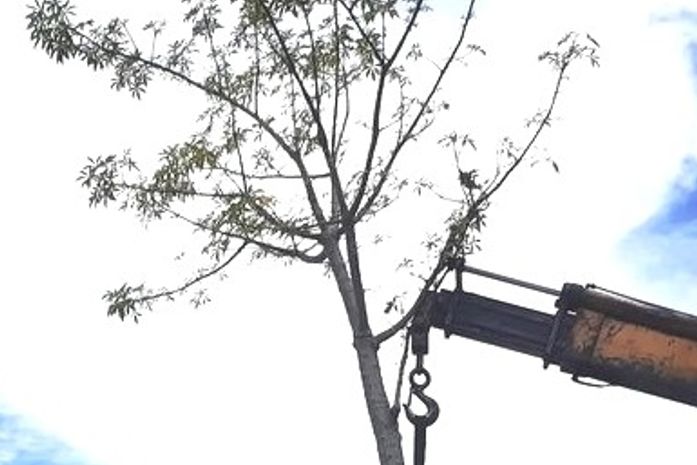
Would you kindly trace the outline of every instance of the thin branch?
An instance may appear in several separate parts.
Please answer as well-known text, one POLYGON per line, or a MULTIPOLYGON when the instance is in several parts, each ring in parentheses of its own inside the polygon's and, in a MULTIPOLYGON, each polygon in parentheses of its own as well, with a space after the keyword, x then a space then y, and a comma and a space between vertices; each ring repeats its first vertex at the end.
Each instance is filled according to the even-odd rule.
POLYGON ((316 52, 316 46, 312 27, 309 16, 309 12, 304 3, 300 3, 306 27, 306 31, 308 35, 310 43, 311 62, 313 83, 314 84, 315 104, 319 115, 321 115, 321 98, 318 73, 319 75, 316 52))
MULTIPOLYGON (((439 192, 432 186, 425 186, 425 189, 439 199, 450 203, 454 203, 461 206, 467 202, 471 203, 475 200, 467 198, 467 200, 458 199, 449 197, 439 192)), ((467 191, 465 194, 468 195, 467 191)))
POLYGON ((264 1, 260 0, 260 2, 271 27, 279 43, 286 66, 290 73, 298 84, 302 95, 306 105, 310 111, 314 122, 317 127, 319 144, 327 165, 329 171, 332 184, 332 190, 334 197, 337 201, 342 216, 346 218, 348 209, 346 205, 342 186, 336 165, 331 155, 331 151, 329 147, 329 140, 320 116, 319 108, 314 105, 305 85, 296 68, 292 56, 268 7, 264 1))
POLYGON ((475 0, 471 0, 465 20, 461 28, 459 36, 451 52, 428 94, 426 99, 422 103, 418 112, 414 119, 402 138, 398 140, 382 173, 375 187, 363 206, 360 207, 359 202, 362 196, 355 199, 352 207, 352 211, 359 211, 356 215, 357 220, 364 216, 370 209, 375 200, 379 195, 386 182, 392 167, 398 155, 406 143, 413 138, 415 129, 421 120, 432 99, 438 90, 443 79, 461 47, 472 16, 475 0))
POLYGON ((204 280, 218 273, 228 266, 239 256, 249 243, 244 241, 240 247, 227 259, 217 266, 205 272, 186 282, 182 285, 174 289, 166 290, 161 292, 140 297, 134 300, 135 302, 144 303, 152 300, 156 300, 165 297, 169 297, 182 292, 204 280))
POLYGON ((423 4, 423 0, 417 0, 417 1, 409 21, 396 47, 389 59, 382 66, 375 98, 372 119, 371 136, 368 148, 366 159, 361 178, 360 183, 350 209, 349 215, 351 220, 360 216, 356 215, 366 192, 373 166, 374 157, 378 142, 380 133, 380 122, 385 84, 389 71, 397 58, 408 36, 412 30, 423 4))
POLYGON ((395 48, 392 54, 388 60, 385 66, 389 70, 394 63, 398 57, 405 43, 408 36, 409 36, 415 25, 418 14, 421 12, 423 4, 423 0, 418 0, 413 8, 413 11, 408 23, 395 48))
POLYGON ((306 250, 302 251, 296 248, 290 249, 259 240, 245 235, 216 229, 200 221, 192 219, 165 206, 166 211, 175 218, 190 224, 202 230, 208 231, 212 233, 244 241, 256 246, 265 251, 281 256, 299 259, 308 263, 321 263, 325 260, 326 256, 324 249, 318 255, 311 255, 307 254, 308 251, 317 246, 318 242, 306 250))
POLYGON ((303 160, 299 153, 291 148, 279 133, 274 130, 272 126, 255 111, 234 99, 218 89, 213 89, 200 82, 195 80, 181 72, 175 70, 154 61, 146 59, 139 55, 129 55, 116 48, 107 48, 102 44, 96 42, 74 27, 69 27, 71 32, 98 47, 105 52, 126 60, 137 61, 202 91, 207 95, 221 99, 248 116, 264 129, 294 162, 299 170, 310 206, 318 222, 322 225, 326 222, 317 196, 303 160))
MULTIPOLYGON (((290 73, 298 84, 306 104, 317 127, 319 143, 321 150, 324 155, 331 178, 332 184, 332 188, 339 202, 339 205, 343 213, 346 209, 344 197, 337 169, 331 158, 331 151, 328 145, 329 141, 319 112, 319 108, 314 105, 301 77, 300 76, 294 63, 293 58, 270 10, 264 0, 260 0, 259 4, 262 6, 269 23, 279 43, 282 53, 282 57, 290 73)), ((317 220, 321 223, 327 223, 318 203, 316 208, 313 207, 313 214, 318 215, 317 220)), ((305 183, 311 185, 311 180, 304 178, 305 183)))
POLYGON ((340 61, 340 45, 339 28, 338 15, 337 0, 332 1, 333 9, 333 25, 334 29, 333 33, 335 45, 334 51, 336 59, 335 60, 333 73, 334 85, 334 95, 332 113, 331 148, 332 158, 336 161, 337 153, 337 130, 338 112, 340 92, 339 87, 340 61))
POLYGON ((127 38, 128 37, 129 41, 137 53, 139 53, 139 50, 137 45, 127 25, 127 21, 125 20, 120 20, 121 25, 126 33, 127 38))
POLYGON ((542 131, 548 124, 560 92, 561 84, 565 76, 566 71, 568 67, 568 62, 561 65, 549 106, 545 114, 525 147, 515 161, 506 171, 496 184, 486 190, 486 199, 490 198, 504 183, 511 174, 520 164, 534 145, 542 131))
POLYGON ((353 12, 353 10, 355 3, 350 7, 346 4, 344 0, 337 0, 347 12, 353 23, 358 30, 361 36, 368 44, 373 54, 380 64, 383 65, 385 62, 385 57, 377 48, 362 26, 359 20, 353 12))
POLYGON ((229 193, 217 192, 201 192, 196 190, 159 188, 127 183, 118 183, 117 187, 146 193, 159 194, 178 197, 198 197, 218 199, 246 199, 251 207, 277 231, 292 236, 297 236, 304 239, 315 240, 319 240, 320 235, 307 232, 313 227, 299 228, 282 219, 272 212, 257 203, 255 198, 248 192, 229 193))
POLYGON ((404 314, 395 324, 378 334, 374 337, 375 341, 378 346, 396 334, 407 325, 414 315, 416 311, 423 303, 425 299, 427 291, 435 284, 438 278, 444 271, 447 272, 447 266, 445 254, 441 252, 439 260, 429 276, 424 282, 424 284, 416 300, 409 311, 404 314))
POLYGON ((149 186, 127 183, 116 183, 115 186, 122 189, 127 189, 146 193, 159 194, 171 196, 192 197, 199 197, 225 199, 241 198, 245 196, 245 193, 203 192, 192 189, 161 188, 149 186))
POLYGON ((321 237, 321 234, 308 232, 314 226, 299 227, 291 225, 273 212, 256 203, 252 197, 250 204, 254 210, 268 222, 270 223, 275 230, 281 233, 286 234, 292 238, 296 236, 306 239, 315 241, 319 241, 321 237))
POLYGON ((397 136, 398 140, 402 138, 404 133, 404 127, 405 119, 407 111, 406 96, 404 90, 405 84, 401 79, 399 83, 400 97, 400 102, 398 108, 398 120, 399 126, 397 136))
POLYGON ((409 346, 411 335, 410 331, 407 330, 404 339, 404 346, 399 365, 397 377, 397 384, 395 389, 394 402, 393 400, 392 410, 396 417, 399 412, 401 404, 401 394, 403 382, 404 375, 407 361, 409 353, 409 346))
MULTIPOLYGON (((333 73, 334 85, 334 94, 332 112, 331 141, 331 150, 330 163, 336 167, 338 160, 338 150, 341 139, 337 140, 337 129, 339 106, 339 101, 341 90, 339 83, 340 74, 340 70, 343 65, 341 62, 341 45, 339 33, 338 9, 336 0, 333 0, 333 6, 334 46, 335 60, 333 73)), ((337 191, 332 189, 331 219, 335 221, 341 214, 341 210, 337 197, 337 191)), ((348 83, 344 80, 344 92, 348 94, 348 83)))
MULTIPOLYGON (((240 166, 240 171, 243 189, 246 194, 250 192, 246 174, 244 164, 241 148, 241 144, 239 143, 236 125, 235 107, 232 107, 231 111, 230 120, 229 119, 235 146, 235 151, 238 156, 238 162, 240 166)), ((208 16, 205 16, 206 33, 209 44, 212 57, 215 65, 219 90, 222 92, 223 88, 222 86, 223 74, 221 66, 218 59, 219 52, 214 43, 213 34, 208 16)), ((258 91, 255 87, 255 96, 258 91)), ((258 111, 258 106, 257 104, 255 111, 258 111)), ((255 104, 257 101, 256 96, 255 98, 255 104)), ((226 81, 226 87, 229 85, 226 81)))
MULTIPOLYGON (((248 179, 267 180, 273 179, 274 180, 297 180, 303 177, 300 175, 290 175, 280 173, 282 174, 253 175, 255 174, 244 174, 248 179)), ((329 178, 331 174, 327 173, 321 174, 309 174, 308 178, 313 180, 318 179, 329 178)), ((239 176, 243 176, 242 172, 238 172, 234 170, 226 169, 229 173, 239 176)))
POLYGON ((220 91, 222 92, 222 79, 223 75, 221 66, 218 59, 219 54, 218 50, 215 46, 213 38, 213 33, 208 15, 204 16, 204 21, 206 28, 206 36, 210 46, 210 50, 214 63, 216 70, 218 85, 220 91))
POLYGON ((230 117, 230 124, 234 141, 235 147, 235 151, 238 157, 238 162, 240 166, 240 176, 242 179, 243 188, 245 193, 249 193, 250 190, 248 182, 248 176, 246 172, 244 162, 244 158, 242 154, 241 145, 239 141, 236 123, 235 110, 233 107, 230 117))
POLYGON ((386 53, 385 49, 386 47, 386 31, 385 16, 385 12, 384 9, 381 13, 381 39, 382 55, 384 56, 386 53))
POLYGON ((466 233, 472 220, 478 215, 480 209, 501 187, 510 176, 520 165, 528 154, 551 117, 554 108, 559 95, 561 86, 569 63, 563 63, 560 67, 556 82, 549 105, 545 114, 523 150, 516 160, 496 183, 485 189, 475 202, 470 205, 465 216, 462 220, 460 230, 452 229, 439 255, 439 259, 431 274, 426 280, 422 290, 410 310, 396 323, 376 336, 375 339, 378 345, 393 336, 409 322, 416 310, 422 303, 428 289, 435 282, 437 275, 447 268, 447 261, 450 250, 466 233))
POLYGON ((342 124, 336 144, 334 151, 337 156, 337 160, 340 152, 340 148, 344 139, 345 133, 347 128, 350 115, 351 106, 350 105, 350 92, 348 74, 344 66, 342 64, 342 79, 344 83, 344 94, 345 98, 344 105, 345 110, 344 112, 342 124))
POLYGON ((255 53, 254 70, 254 107, 256 112, 258 112, 259 102, 260 79, 261 69, 261 62, 259 54, 259 33, 258 26, 255 22, 254 27, 254 49, 255 53))
POLYGON ((290 74, 298 84, 306 104, 318 129, 318 136, 320 145, 325 152, 329 153, 328 141, 318 108, 313 104, 312 99, 295 65, 293 57, 287 46, 286 42, 281 33, 274 17, 268 6, 264 0, 260 0, 259 3, 262 7, 266 17, 278 41, 281 48, 281 52, 280 57, 284 62, 290 74))

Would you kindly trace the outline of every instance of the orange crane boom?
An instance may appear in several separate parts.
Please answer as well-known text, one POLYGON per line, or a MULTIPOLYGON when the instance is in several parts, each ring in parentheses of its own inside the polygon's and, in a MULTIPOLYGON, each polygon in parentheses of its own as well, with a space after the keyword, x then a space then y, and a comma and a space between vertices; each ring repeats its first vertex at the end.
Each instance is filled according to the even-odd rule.
POLYGON ((447 336, 453 334, 491 344, 541 358, 545 367, 553 363, 577 380, 589 378, 697 406, 697 317, 652 304, 591 285, 565 284, 561 292, 465 266, 464 270, 558 296, 556 314, 545 313, 461 290, 430 292, 425 300, 424 308, 430 325, 444 330, 447 336))

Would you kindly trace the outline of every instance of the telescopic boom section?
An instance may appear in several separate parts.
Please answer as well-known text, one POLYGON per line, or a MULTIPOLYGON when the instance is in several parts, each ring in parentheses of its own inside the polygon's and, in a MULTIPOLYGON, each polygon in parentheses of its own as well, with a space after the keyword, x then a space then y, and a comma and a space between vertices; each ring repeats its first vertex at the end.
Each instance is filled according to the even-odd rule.
MULTIPOLYGON (((430 292, 424 308, 429 310, 431 326, 445 330, 446 336, 453 334, 542 358, 545 367, 555 363, 564 372, 572 374, 574 379, 589 378, 697 406, 697 317, 645 302, 589 285, 565 284, 558 294, 556 314, 552 315, 476 294, 459 291, 430 292)), ((491 278, 529 287, 526 283, 490 273, 491 278)), ((481 269, 477 274, 486 276, 481 269)))

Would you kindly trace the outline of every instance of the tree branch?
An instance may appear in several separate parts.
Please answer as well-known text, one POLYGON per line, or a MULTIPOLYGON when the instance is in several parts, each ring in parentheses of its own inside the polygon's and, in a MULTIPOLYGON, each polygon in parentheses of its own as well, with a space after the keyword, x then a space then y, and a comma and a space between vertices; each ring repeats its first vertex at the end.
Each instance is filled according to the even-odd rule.
POLYGON ((356 215, 365 194, 372 170, 374 157, 380 133, 380 118, 382 107, 384 88, 389 71, 397 58, 405 42, 407 37, 411 32, 413 28, 417 17, 423 5, 423 0, 417 0, 417 1, 409 21, 396 47, 389 59, 382 66, 375 98, 375 102, 373 112, 371 134, 365 165, 362 174, 358 190, 350 208, 349 216, 351 220, 361 217, 356 215))
MULTIPOLYGON (((244 176, 248 179, 265 180, 298 180, 302 179, 302 175, 294 175, 281 173, 279 172, 275 174, 253 174, 234 170, 226 167, 218 166, 208 168, 211 170, 219 170, 224 172, 227 174, 240 177, 244 176)), ((313 180, 327 178, 331 177, 329 173, 322 173, 320 174, 308 174, 308 178, 313 180)))
POLYGON ((228 258, 220 264, 188 281, 176 288, 165 290, 160 292, 139 297, 131 300, 135 303, 140 304, 144 304, 151 301, 166 297, 170 297, 183 292, 189 288, 218 273, 231 264, 242 252, 248 244, 248 242, 243 242, 241 246, 228 258))
POLYGON ((248 181, 248 176, 245 169, 244 158, 242 152, 238 134, 237 130, 236 121, 235 109, 232 108, 230 119, 230 124, 235 146, 235 151, 238 157, 238 163, 240 167, 240 176, 242 180, 243 188, 245 193, 249 193, 250 189, 248 181))
POLYGON ((286 42, 281 33, 271 11, 264 0, 259 0, 259 3, 262 7, 274 34, 280 45, 282 54, 280 56, 284 62, 290 74, 298 84, 306 104, 311 113, 313 120, 317 126, 320 146, 325 153, 329 153, 328 141, 318 108, 313 104, 312 99, 303 81, 296 68, 293 57, 288 48, 286 42))
POLYGON ((334 95, 332 113, 331 147, 332 157, 335 161, 337 157, 337 130, 338 112, 340 92, 339 84, 340 66, 340 53, 341 47, 339 33, 338 11, 337 4, 337 0, 333 0, 332 4, 333 8, 333 25, 334 51, 336 58, 333 71, 334 89, 334 95))
POLYGON ((156 194, 160 194, 169 196, 192 197, 199 197, 225 199, 241 198, 247 195, 243 193, 205 192, 198 191, 193 189, 185 189, 163 188, 127 183, 117 183, 115 187, 126 189, 147 193, 156 194))
POLYGON ((393 149, 389 159, 378 180, 375 187, 363 206, 359 208, 359 203, 354 200, 352 211, 358 211, 355 216, 359 220, 368 212, 380 193, 389 176, 392 167, 397 157, 406 143, 411 139, 416 128, 437 91, 450 66, 454 60, 463 42, 470 20, 473 15, 473 11, 475 0, 471 0, 468 11, 460 31, 460 34, 451 52, 428 94, 426 98, 421 105, 417 114, 402 138, 398 141, 393 149))
POLYGON ((316 255, 310 255, 305 252, 317 246, 318 242, 305 251, 302 251, 297 248, 290 249, 285 247, 276 245, 241 234, 216 229, 200 221, 192 219, 168 207, 164 207, 167 212, 174 217, 192 225, 202 230, 239 240, 247 242, 258 247, 264 251, 281 256, 292 258, 296 258, 308 263, 322 263, 326 257, 324 250, 316 255))
POLYGON ((365 293, 361 273, 358 246, 354 224, 344 220, 343 224, 346 230, 346 248, 352 282, 358 308, 358 326, 354 329, 358 336, 370 335, 371 331, 370 327, 365 299, 365 293))
POLYGON ((477 200, 470 205, 458 228, 452 228, 446 241, 439 255, 439 259, 431 274, 425 283, 415 302, 409 311, 392 326, 378 334, 375 338, 378 345, 395 335, 399 330, 406 326, 422 303, 426 292, 435 281, 438 274, 447 268, 447 260, 452 249, 466 234, 472 221, 480 214, 480 210, 502 186, 509 177, 520 165, 529 153, 542 131, 548 124, 557 101, 565 74, 570 63, 566 62, 560 65, 558 74, 550 102, 544 116, 524 148, 513 164, 509 167, 498 181, 493 183, 481 193, 477 200))
POLYGON ((353 23, 356 27, 358 29, 359 33, 369 46, 374 56, 382 66, 385 62, 385 57, 377 48, 362 26, 359 20, 353 12, 353 5, 350 7, 346 4, 344 0, 337 0, 347 12, 353 23))
POLYGON ((408 358, 409 350, 409 345, 411 337, 410 331, 406 331, 406 333, 404 337, 405 343, 402 354, 400 359, 397 377, 397 381, 394 398, 393 404, 391 409, 395 417, 399 414, 401 402, 401 393, 404 375, 406 364, 408 358))
MULTIPOLYGON (((264 0, 259 0, 259 3, 262 7, 281 48, 283 60, 290 73, 298 84, 306 104, 311 113, 313 120, 317 127, 319 144, 325 158, 332 182, 332 190, 336 192, 337 199, 343 212, 346 208, 341 184, 336 167, 331 158, 331 151, 328 145, 329 140, 322 122, 319 108, 314 105, 307 89, 295 66, 292 56, 282 36, 274 18, 269 8, 266 4, 264 0)), ((324 223, 324 215, 320 222, 324 223)))
POLYGON ((161 72, 204 92, 206 95, 218 98, 243 112, 259 125, 277 143, 296 165, 300 173, 309 203, 318 223, 323 226, 326 221, 310 178, 305 165, 300 154, 290 147, 280 134, 274 130, 272 126, 255 111, 224 93, 219 89, 215 89, 195 80, 183 73, 151 60, 144 58, 139 54, 131 55, 123 52, 117 48, 108 48, 87 36, 78 29, 69 25, 68 29, 74 34, 97 47, 106 53, 123 59, 141 63, 151 68, 161 72))
POLYGON ((439 261, 425 281, 423 286, 416 300, 409 311, 404 314, 396 323, 375 336, 375 341, 378 346, 396 334, 407 325, 414 315, 416 311, 423 303, 427 292, 436 282, 439 276, 447 267, 445 253, 445 247, 440 255, 439 261))
POLYGON ((520 154, 497 182, 486 189, 486 200, 492 196, 504 183, 512 173, 520 164, 534 145, 545 126, 548 125, 560 91, 561 85, 568 67, 568 62, 561 65, 560 69, 550 103, 544 116, 538 125, 532 136, 520 154))
POLYGON ((290 237, 297 236, 304 239, 319 241, 322 234, 307 232, 314 227, 310 225, 304 228, 300 228, 292 225, 288 222, 282 219, 275 213, 264 208, 263 206, 259 205, 251 198, 250 206, 279 232, 289 235, 290 237))
POLYGON ((316 108, 319 115, 322 113, 321 106, 321 98, 318 73, 319 75, 316 52, 316 46, 312 26, 310 22, 309 13, 305 4, 301 2, 300 5, 303 15, 310 44, 311 52, 311 69, 314 87, 315 101, 316 108))

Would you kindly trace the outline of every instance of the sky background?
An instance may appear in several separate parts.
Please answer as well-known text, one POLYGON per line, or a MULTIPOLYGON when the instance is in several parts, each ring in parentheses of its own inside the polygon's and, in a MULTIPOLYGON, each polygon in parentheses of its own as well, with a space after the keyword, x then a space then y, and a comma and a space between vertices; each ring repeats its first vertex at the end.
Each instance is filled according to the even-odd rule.
MULTIPOLYGON (((196 94, 168 82, 154 84, 141 102, 109 89, 109 76, 92 73, 77 62, 58 67, 30 44, 24 21, 25 3, 12 0, 0 5, 0 51, 5 58, 0 87, 0 126, 5 154, 0 172, 0 213, 3 219, 0 264, 0 465, 115 465, 261 463, 377 463, 347 325, 333 285, 317 269, 269 262, 237 265, 223 284, 212 288, 213 303, 195 312, 182 303, 162 306, 137 326, 106 318, 101 294, 124 280, 174 283, 186 270, 171 259, 192 241, 188 230, 171 224, 151 225, 146 231, 129 213, 91 209, 75 179, 87 156, 117 152, 129 147, 144 158, 189 135, 198 106, 196 94)), ((577 67, 562 97, 557 120, 543 143, 560 166, 560 175, 543 163, 518 173, 497 198, 484 239, 484 251, 471 260, 474 265, 555 287, 565 282, 591 282, 697 314, 697 9, 688 2, 481 1, 470 37, 488 50, 487 58, 472 61, 462 83, 454 83, 452 124, 473 126, 482 149, 522 121, 551 84, 551 75, 537 63, 536 56, 569 29, 590 32, 601 44, 601 68, 577 67)), ((591 389, 573 384, 555 368, 543 372, 540 361, 465 340, 447 340, 435 333, 427 363, 434 379, 429 391, 441 404, 441 416, 429 433, 428 464, 525 462, 581 464, 589 461, 692 464, 696 409, 622 389, 591 389)), ((168 2, 81 2, 82 11, 104 17, 121 15, 144 19, 160 16, 168 2)), ((392 251, 411 250, 429 221, 397 206, 386 218, 402 225, 399 237, 392 238, 392 251)), ((519 302, 534 302, 535 308, 553 312, 553 302, 470 277, 465 284, 474 291, 519 302)), ((373 302, 400 287, 390 274, 391 261, 367 266, 373 302)), ((435 37, 452 27, 457 1, 437 6, 424 34, 435 37)), ((383 351, 386 376, 392 382, 399 348, 396 342, 383 351)), ((405 455, 411 456, 411 429, 404 423, 405 455)))

